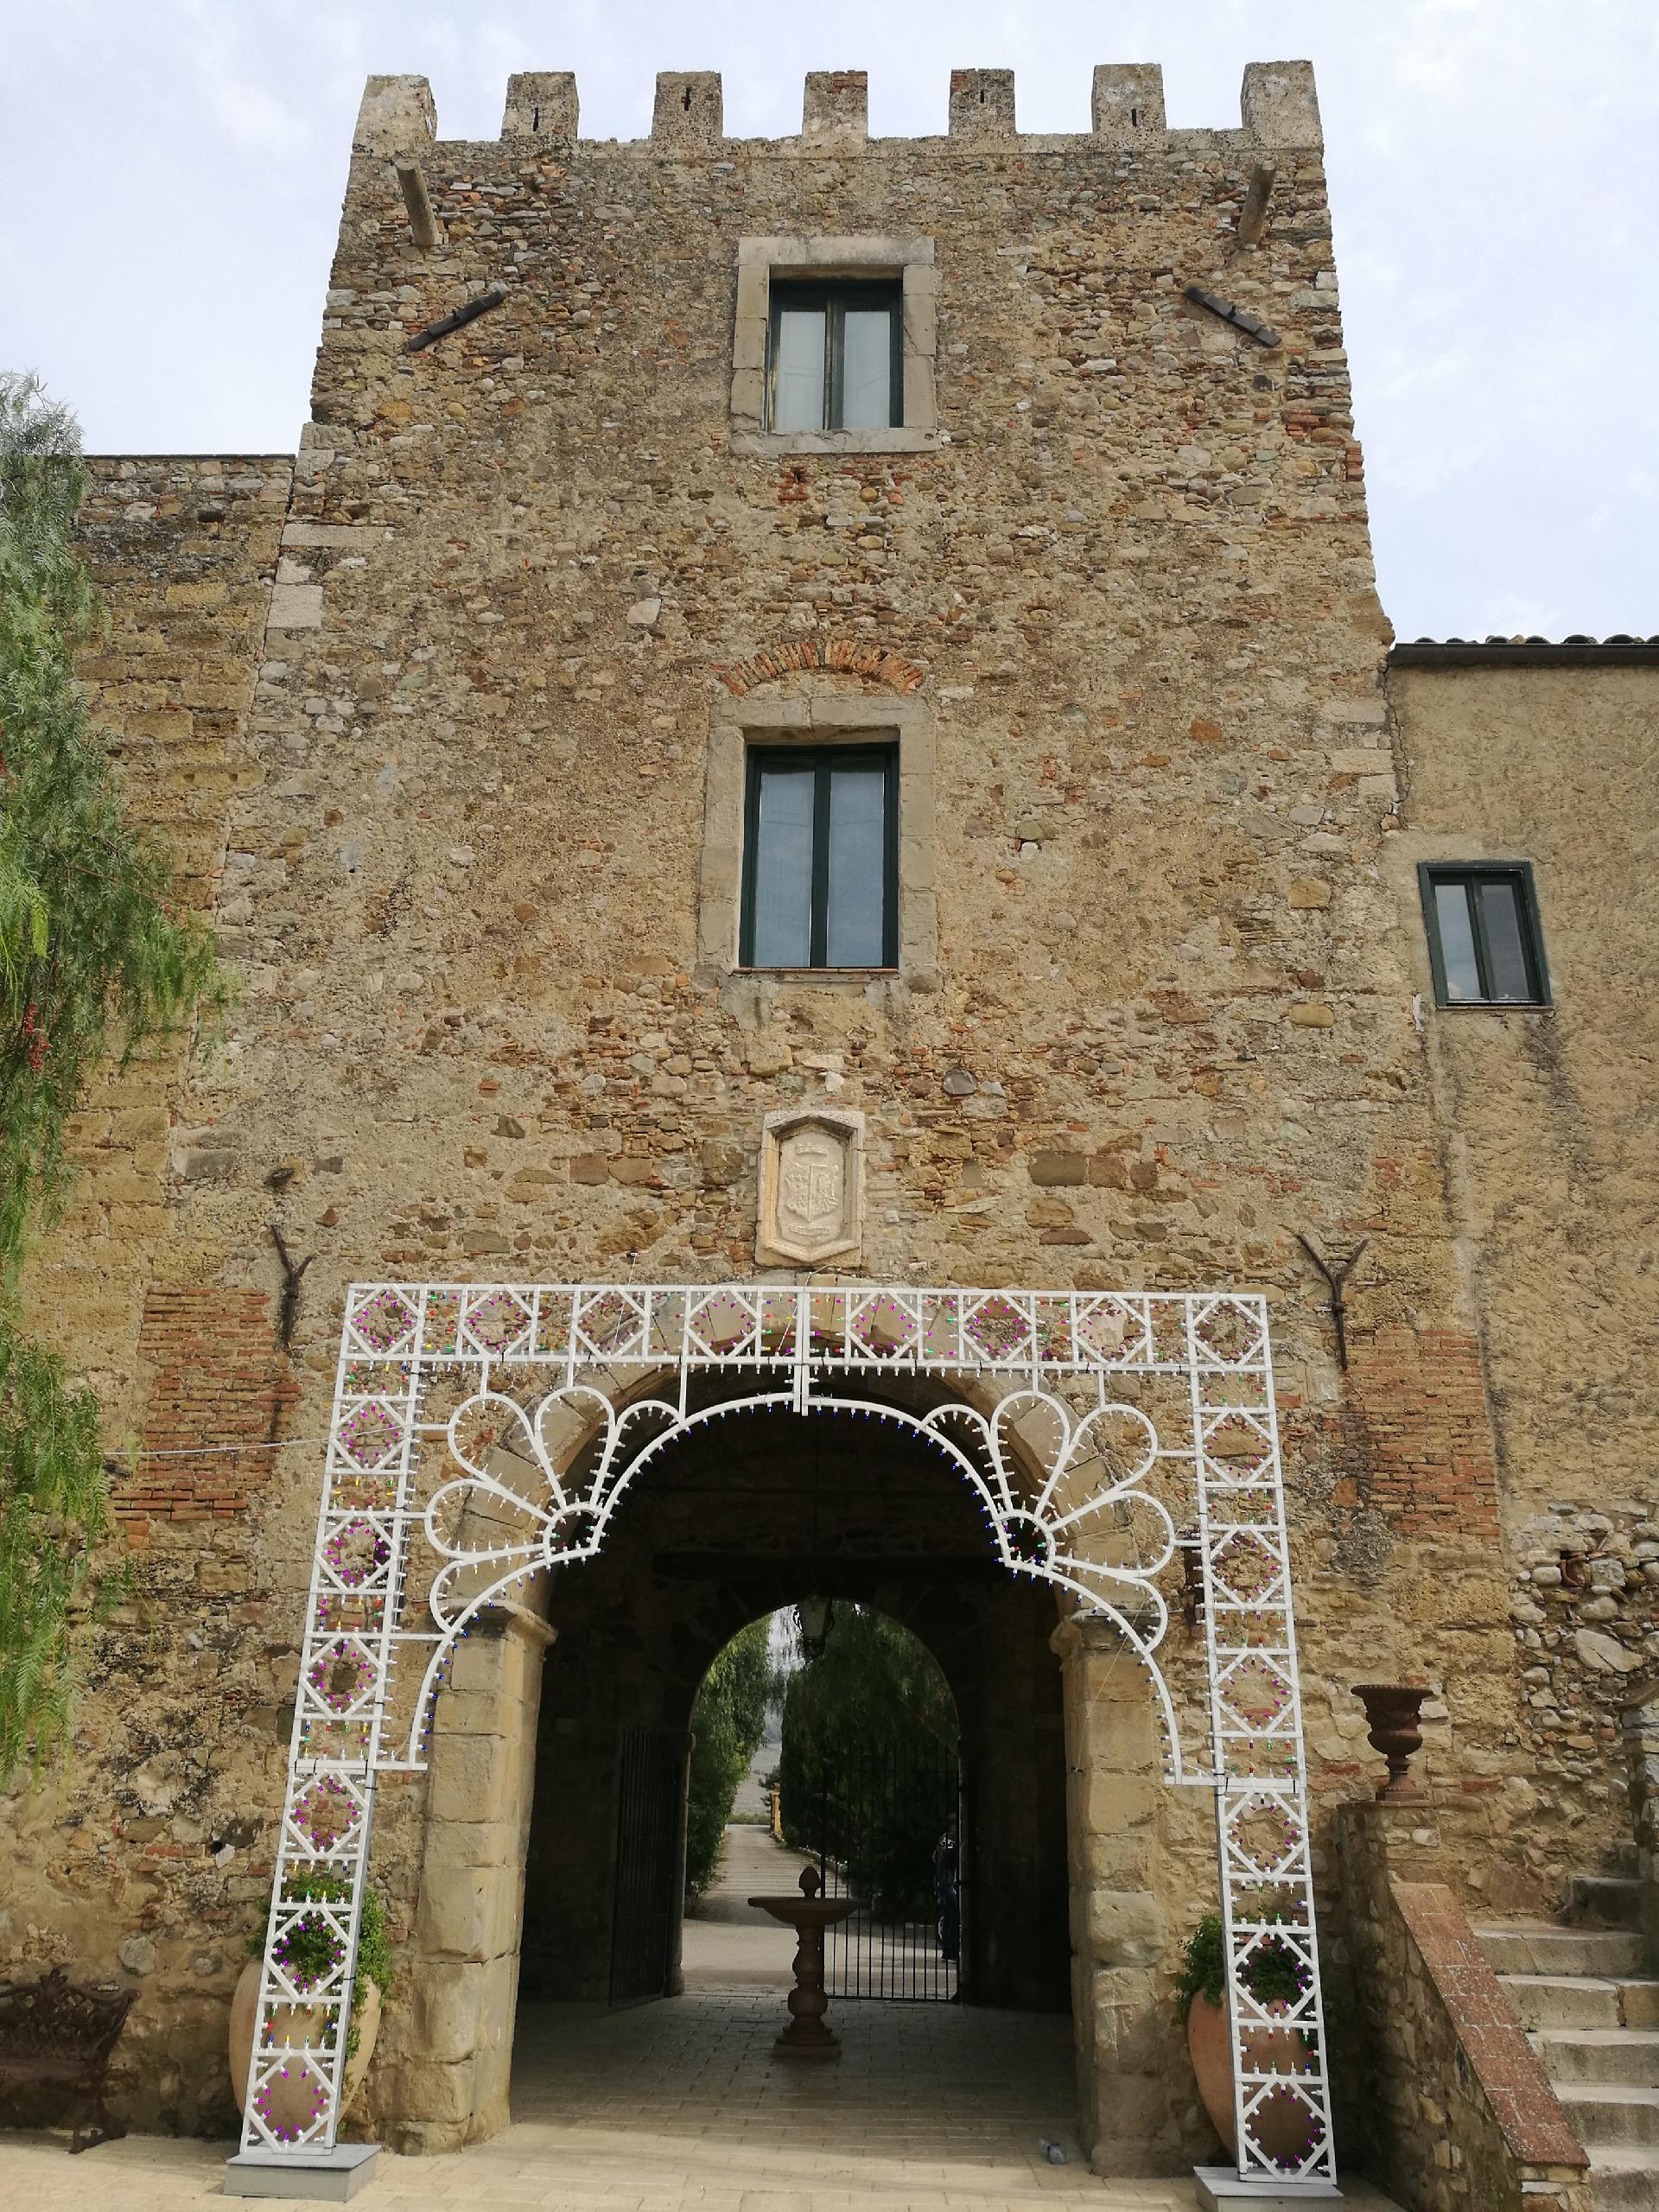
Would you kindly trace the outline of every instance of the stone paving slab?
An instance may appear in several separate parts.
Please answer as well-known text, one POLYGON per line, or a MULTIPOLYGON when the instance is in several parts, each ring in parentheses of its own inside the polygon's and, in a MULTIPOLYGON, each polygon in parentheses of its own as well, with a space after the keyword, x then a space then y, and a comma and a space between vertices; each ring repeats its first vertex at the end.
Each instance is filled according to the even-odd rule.
MULTIPOLYGON (((363 2212, 436 2212, 505 2206, 514 2212, 1192 2212, 1192 2178, 1100 2181, 1084 2164, 1071 2123, 1072 2054, 1067 2019, 942 2005, 843 2003, 830 2016, 842 2035, 842 2061, 817 2068, 772 2062, 770 2045, 785 2016, 779 1990, 735 1984, 625 2011, 523 2005, 517 2030, 512 2126, 495 2140, 446 2156, 404 2159, 383 2152, 374 2180, 352 2201, 363 2212), (1045 2135, 1066 2147, 1068 2164, 1049 2165, 1039 2147, 1045 2135)), ((132 2137, 70 2160, 66 2133, 0 2133, 0 2205, 48 2212, 165 2212, 219 2196, 228 2144, 132 2137)), ((1356 2212, 1388 2212, 1387 2200, 1359 2183, 1344 2190, 1356 2212)))

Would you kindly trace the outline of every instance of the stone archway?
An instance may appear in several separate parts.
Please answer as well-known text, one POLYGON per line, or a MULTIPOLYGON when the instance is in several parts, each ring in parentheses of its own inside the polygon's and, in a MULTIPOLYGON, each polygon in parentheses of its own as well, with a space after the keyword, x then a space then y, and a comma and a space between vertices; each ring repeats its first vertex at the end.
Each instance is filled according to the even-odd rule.
MULTIPOLYGON (((1328 2182, 1332 2166, 1283 1500, 1265 1304, 1232 1294, 991 1293, 889 1287, 363 1286, 348 1296, 249 2092, 242 2163, 313 2165, 334 2158, 344 2038, 376 1785, 383 1775, 427 1771, 433 1818, 451 1796, 488 1808, 489 1860, 503 1878, 456 1885, 495 1947, 422 1992, 428 2052, 473 2052, 464 2097, 452 2072, 445 2127, 481 2134, 505 2117, 505 2061, 480 2022, 509 2017, 534 1699, 528 1681, 550 1578, 598 1556, 626 1491, 674 1444, 712 1425, 779 1411, 884 1422, 938 1457, 966 1482, 1001 1568, 1058 1593, 1069 1686, 1085 1679, 1103 1631, 1137 1663, 1164 1732, 1163 1776, 1213 1796, 1243 2176, 1277 2174, 1250 2126, 1262 2105, 1291 2099, 1308 2133, 1300 2177, 1328 2182), (1309 2063, 1295 2078, 1251 2071, 1249 2026, 1267 2018, 1247 1986, 1248 1961, 1268 1930, 1303 1961, 1306 1986, 1294 2009, 1309 2063), (1194 1556, 1205 1662, 1201 1718, 1182 1714, 1160 1658, 1180 1552, 1179 1529, 1194 1556), (313 2088, 310 2121, 281 2133, 265 2111, 273 2083, 296 2074, 313 2088), (328 1937, 333 1963, 301 1986, 287 1961, 299 1925, 328 1937)), ((1084 1948, 1121 1941, 1147 1892, 1091 1885, 1084 1948)), ((1100 1989, 1090 1986, 1090 2037, 1103 2029, 1100 1989)))
POLYGON ((683 1742, 700 1679, 731 1636, 749 1621, 812 1594, 876 1608, 909 1630, 935 1658, 956 1705, 975 1815, 969 2000, 1029 2010, 1069 2010, 1070 1955, 1060 1669, 1050 1648, 1057 1612, 1047 1586, 1010 1576, 992 1554, 969 1494, 944 1463, 886 1422, 777 1409, 685 1437, 639 1478, 597 1556, 562 1573, 553 1602, 557 1637, 544 1669, 536 1750, 537 1787, 526 1861, 521 1988, 526 1998, 588 2003, 606 1997, 614 1923, 618 1770, 631 1732, 683 1742))

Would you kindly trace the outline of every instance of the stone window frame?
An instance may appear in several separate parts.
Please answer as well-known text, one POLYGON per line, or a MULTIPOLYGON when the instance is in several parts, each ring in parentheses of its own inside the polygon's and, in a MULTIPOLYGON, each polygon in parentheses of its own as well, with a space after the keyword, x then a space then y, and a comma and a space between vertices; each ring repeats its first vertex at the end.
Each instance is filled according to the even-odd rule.
POLYGON ((934 723, 926 703, 916 699, 808 696, 766 701, 747 698, 718 711, 709 736, 697 916, 697 960, 701 973, 725 979, 845 990, 901 982, 915 988, 933 989, 938 981, 938 927, 935 880, 936 775, 934 723), (749 747, 822 746, 862 740, 896 745, 899 757, 898 842, 898 966, 855 969, 743 968, 739 960, 745 805, 749 747))
POLYGON ((911 453, 935 450, 944 442, 937 405, 937 274, 933 238, 915 236, 813 237, 791 235, 740 238, 738 242, 731 410, 733 452, 768 458, 793 454, 860 454, 911 453), (902 286, 902 383, 904 422, 884 429, 776 432, 766 428, 766 379, 772 279, 828 278, 837 276, 863 281, 882 276, 897 279, 902 286))

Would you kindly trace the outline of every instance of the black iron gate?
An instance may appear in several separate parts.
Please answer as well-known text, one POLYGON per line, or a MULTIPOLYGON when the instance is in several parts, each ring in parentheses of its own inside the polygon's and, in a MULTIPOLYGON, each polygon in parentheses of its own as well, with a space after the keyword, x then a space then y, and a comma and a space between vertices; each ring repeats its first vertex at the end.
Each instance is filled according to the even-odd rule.
POLYGON ((965 1933, 964 1804, 957 1749, 926 1737, 896 1745, 873 1744, 850 1733, 825 1747, 816 1772, 802 1778, 805 1806, 782 1808, 791 1840, 816 1855, 827 1894, 860 1898, 864 1908, 826 1932, 825 1986, 831 1997, 948 2002, 957 1996, 965 1933))
POLYGON ((662 1731, 643 1726, 625 1731, 620 1745, 616 1854, 609 1999, 613 2005, 665 1996, 669 1985, 676 1889, 679 1882, 680 1799, 684 1739, 662 1731))

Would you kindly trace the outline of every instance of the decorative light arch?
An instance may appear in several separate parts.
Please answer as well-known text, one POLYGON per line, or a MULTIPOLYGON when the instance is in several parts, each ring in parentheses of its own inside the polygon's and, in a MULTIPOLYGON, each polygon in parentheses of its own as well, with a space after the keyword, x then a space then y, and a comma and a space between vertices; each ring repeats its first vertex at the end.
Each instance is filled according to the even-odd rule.
POLYGON ((354 1285, 347 1294, 245 2117, 243 2161, 302 2166, 334 2152, 376 1784, 379 1776, 422 1770, 432 1700, 457 1643, 486 1609, 598 1552, 628 1484, 678 1439, 709 1421, 766 1411, 886 1421, 937 1450, 974 1489, 1004 1565, 1052 1585, 1076 1614, 1109 1618, 1147 1673, 1166 1732, 1167 1779, 1214 1793, 1241 2179, 1335 2180, 1282 1484, 1266 1306, 1260 1296, 842 1287, 406 1285, 354 1285), (1198 1727, 1208 1756, 1194 1764, 1160 1656, 1185 1553, 1199 1570, 1208 1707, 1198 1727), (1265 1944, 1291 1955, 1302 1987, 1288 2012, 1270 2015, 1247 1987, 1249 1961, 1265 1944), (1289 2101, 1306 2127, 1304 2152, 1281 2165, 1257 2141, 1257 2117, 1289 2101), (1302 2066, 1290 2075, 1262 2065, 1255 2029, 1300 2030, 1302 2066))

